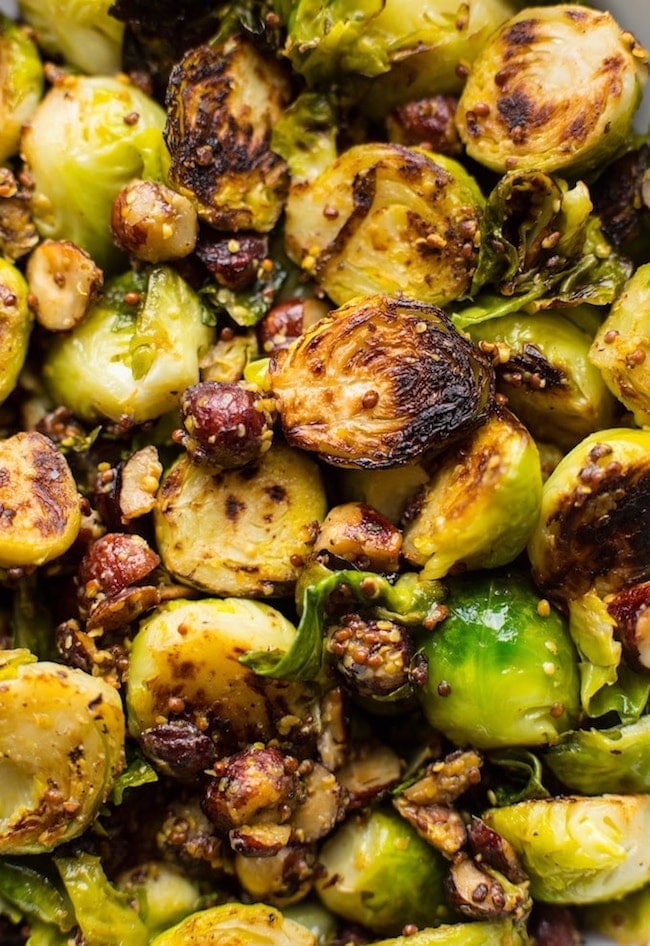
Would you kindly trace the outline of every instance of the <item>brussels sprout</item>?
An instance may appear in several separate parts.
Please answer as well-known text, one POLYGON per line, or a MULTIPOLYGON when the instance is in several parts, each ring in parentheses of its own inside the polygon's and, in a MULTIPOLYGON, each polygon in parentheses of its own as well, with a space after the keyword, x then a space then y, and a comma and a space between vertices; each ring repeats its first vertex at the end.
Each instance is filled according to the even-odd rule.
POLYGON ((28 652, 9 652, 1 655, 0 774, 3 788, 0 800, 0 854, 19 854, 43 852, 79 835, 92 823, 110 791, 114 780, 124 766, 124 744, 125 726, 121 700, 116 690, 101 679, 79 670, 48 662, 34 662, 28 652))
POLYGON ((207 324, 206 311, 199 297, 175 270, 167 266, 159 266, 147 271, 128 273, 109 280, 102 295, 90 309, 85 319, 69 333, 54 338, 45 354, 42 371, 48 389, 56 403, 65 405, 79 417, 92 421, 108 418, 115 421, 126 418, 136 423, 154 419, 178 405, 182 390, 199 380, 199 360, 214 338, 214 329, 207 324))
POLYGON ((591 728, 565 734, 556 746, 549 748, 545 755, 545 761, 562 783, 572 790, 587 795, 594 795, 602 793, 650 793, 650 717, 644 716, 635 723, 601 730, 591 728))
POLYGON ((81 498, 71 471, 64 457, 48 438, 37 432, 22 431, 0 442, 0 507, 4 511, 0 521, 0 568, 27 567, 39 566, 56 558, 68 550, 77 537, 81 524, 81 498))
POLYGON ((274 126, 271 139, 272 149, 286 161, 293 182, 312 180, 337 159, 337 138, 336 115, 334 105, 330 97, 309 92, 304 92, 287 108, 274 126))
POLYGON ((598 330, 590 350, 591 361, 600 371, 609 389, 633 414, 635 422, 641 427, 650 427, 650 336, 647 325, 647 312, 650 305, 650 262, 638 268, 628 282, 623 293, 613 304, 609 314, 598 330))
POLYGON ((650 431, 616 428, 591 434, 570 451, 557 466, 544 485, 540 517, 527 545, 534 579, 542 592, 563 607, 593 588, 601 596, 619 591, 625 585, 650 579, 650 534, 646 526, 650 512, 650 431))
POLYGON ((4 402, 14 389, 26 358, 34 317, 33 313, 28 303, 29 287, 22 273, 11 263, 0 257, 0 403, 4 402))
POLYGON ((422 464, 416 462, 391 468, 366 470, 342 469, 336 477, 336 486, 343 499, 349 501, 363 502, 375 509, 395 524, 400 523, 407 503, 429 480, 429 475, 422 464))
POLYGON ((499 173, 515 168, 534 168, 544 171, 569 173, 576 176, 607 162, 625 145, 648 73, 647 53, 629 32, 624 32, 609 13, 570 4, 528 7, 510 19, 492 36, 474 62, 460 98, 457 114, 458 128, 469 156, 499 173))
POLYGON ((409 562, 423 567, 422 576, 426 578, 442 578, 455 568, 464 566, 470 569, 491 568, 511 562, 522 552, 538 517, 542 492, 541 464, 536 444, 524 426, 506 409, 500 408, 476 432, 446 453, 434 467, 429 482, 406 509, 402 554, 409 562))
POLYGON ((112 241, 110 222, 113 203, 121 188, 133 178, 162 179, 168 159, 162 135, 166 115, 162 107, 123 77, 64 75, 47 91, 22 134, 21 151, 34 183, 32 211, 36 225, 42 237, 69 240, 85 249, 100 267, 116 269, 122 256, 112 241))
POLYGON ((226 903, 193 914, 152 940, 150 946, 246 946, 253 943, 257 946, 317 946, 316 936, 304 926, 286 918, 276 908, 260 903, 251 904, 235 903, 226 903))
POLYGON ((159 607, 142 623, 134 640, 130 657, 127 702, 129 730, 134 737, 181 714, 183 719, 204 721, 207 716, 229 748, 277 737, 282 727, 282 718, 286 716, 284 736, 288 736, 291 725, 300 726, 311 698, 306 686, 261 679, 238 660, 241 655, 251 649, 288 651, 295 634, 294 626, 270 605, 241 598, 191 600, 179 599, 159 607))
POLYGON ((149 931, 138 915, 136 904, 128 894, 118 890, 107 878, 99 857, 85 853, 78 853, 77 856, 56 856, 54 861, 74 909, 76 921, 84 941, 89 944, 95 943, 104 946, 147 946, 149 939, 149 931))
POLYGON ((390 143, 367 143, 351 147, 313 179, 292 184, 286 208, 285 240, 288 256, 314 277, 338 306, 358 296, 381 292, 392 293, 402 291, 420 301, 442 305, 467 295, 476 265, 481 237, 480 227, 484 200, 477 184, 461 164, 452 158, 390 143))
POLYGON ((532 898, 544 902, 562 904, 588 904, 620 897, 646 884, 650 875, 650 854, 646 841, 650 827, 650 795, 606 795, 593 797, 565 796, 521 802, 515 805, 490 809, 482 815, 486 823, 511 843, 520 856, 530 881, 532 898))
POLYGON ((49 56, 62 56, 67 63, 87 73, 108 74, 117 72, 121 66, 121 51, 124 26, 110 15, 111 0, 17 0, 21 16, 36 31, 39 45, 49 56))
POLYGON ((198 884, 186 876, 179 868, 161 861, 149 861, 122 872, 116 879, 116 887, 137 901, 139 915, 147 930, 150 937, 177 923, 186 916, 199 909, 201 897, 198 884))
POLYGON ((428 664, 428 681, 418 692, 426 716, 430 723, 457 744, 489 748, 520 745, 531 746, 556 742, 560 734, 574 726, 579 716, 579 682, 576 656, 564 619, 541 600, 523 576, 515 572, 468 576, 450 584, 450 596, 445 602, 450 615, 421 642, 421 651, 428 664))
POLYGON ((473 60, 493 30, 515 11, 516 5, 505 0, 470 0, 460 8, 456 0, 430 0, 415 4, 401 0, 366 0, 351 6, 348 0, 323 3, 318 0, 302 0, 292 4, 284 53, 290 58, 294 68, 312 84, 327 82, 342 83, 346 93, 358 97, 362 107, 376 118, 400 103, 443 91, 459 91, 462 84, 461 69, 473 60))
POLYGON ((323 481, 317 465, 308 457, 277 442, 271 446, 255 465, 216 473, 213 469, 195 464, 185 455, 172 466, 161 485, 154 510, 154 522, 159 552, 165 566, 178 580, 214 594, 258 597, 291 593, 300 569, 310 552, 315 530, 326 514, 326 500, 323 481))
POLYGON ((537 312, 533 317, 523 312, 497 318, 468 327, 468 335, 486 352, 493 351, 496 361, 497 389, 507 397, 509 406, 537 439, 558 445, 564 450, 568 450, 589 434, 612 425, 616 416, 616 400, 588 358, 592 337, 568 318, 564 311, 537 312))
POLYGON ((0 165, 18 153, 22 127, 31 116, 42 96, 44 87, 43 67, 38 49, 26 30, 0 12, 0 165))
POLYGON ((375 295, 347 304, 316 324, 287 348, 274 353, 269 364, 270 386, 279 401, 283 430, 290 444, 314 452, 333 465, 373 469, 400 465, 418 460, 426 451, 445 447, 484 422, 492 409, 493 377, 490 361, 453 328, 445 313, 434 306, 400 296, 375 295))
POLYGON ((199 216, 215 227, 229 231, 247 229, 267 232, 271 230, 281 214, 288 187, 288 175, 285 162, 269 148, 271 130, 290 98, 289 84, 283 69, 242 37, 233 37, 222 45, 206 45, 190 50, 171 72, 166 99, 168 109, 165 138, 171 154, 170 181, 181 193, 195 200, 199 216))
POLYGON ((467 923, 443 924, 435 928, 423 929, 413 933, 386 940, 376 941, 372 946, 527 946, 530 942, 523 925, 506 920, 482 921, 467 923))
POLYGON ((381 935, 397 935, 407 923, 422 926, 432 925, 449 918, 450 913, 445 900, 443 884, 447 863, 439 853, 418 835, 416 831, 395 812, 373 809, 351 816, 325 841, 318 857, 322 870, 316 882, 316 891, 327 908, 347 920, 358 923, 381 935))
POLYGON ((588 931, 601 934, 621 946, 646 946, 650 941, 650 886, 647 886, 620 899, 616 899, 609 902, 587 906, 581 910, 580 915, 583 927, 588 931))

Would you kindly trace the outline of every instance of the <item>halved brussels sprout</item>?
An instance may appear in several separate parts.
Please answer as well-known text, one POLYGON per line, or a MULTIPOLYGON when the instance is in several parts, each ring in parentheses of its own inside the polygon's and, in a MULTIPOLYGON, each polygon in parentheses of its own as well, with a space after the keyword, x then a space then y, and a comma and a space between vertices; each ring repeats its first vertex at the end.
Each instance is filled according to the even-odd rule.
POLYGON ((429 482, 416 496, 406 511, 402 553, 409 562, 423 567, 422 576, 428 579, 442 578, 455 568, 462 566, 472 569, 491 568, 510 563, 522 552, 538 517, 542 492, 541 464, 537 446, 525 427, 506 409, 500 408, 476 432, 446 453, 434 467, 429 482))
POLYGON ((366 0, 351 7, 349 0, 338 0, 325 4, 316 0, 302 0, 291 5, 290 14, 282 9, 283 3, 275 4, 288 21, 288 33, 284 51, 296 71, 305 77, 310 84, 341 82, 347 94, 357 95, 363 109, 378 117, 400 103, 444 91, 459 91, 462 84, 462 68, 473 60, 494 29, 515 11, 516 5, 506 0, 470 0, 459 8, 458 0, 427 0, 417 3, 400 0, 366 0))
POLYGON ((81 498, 71 471, 63 455, 49 438, 35 431, 21 431, 13 436, 0 441, 0 507, 3 511, 0 521, 0 568, 27 567, 39 566, 58 557, 68 550, 78 536, 81 524, 81 498))
POLYGON ((646 946, 650 941, 650 885, 649 885, 622 898, 586 907, 580 913, 581 924, 588 931, 598 933, 621 946, 646 946))
POLYGON ((121 67, 122 40, 125 26, 110 15, 111 0, 17 0, 21 16, 36 32, 39 45, 49 56, 62 56, 68 64, 88 73, 99 75, 117 73, 121 67))
POLYGON ((592 433, 570 451, 553 471, 544 485, 540 517, 527 546, 534 580, 542 592, 564 607, 593 588, 601 596, 619 591, 624 585, 650 580, 650 532, 647 527, 650 510, 650 431, 616 428, 592 433))
POLYGON ((247 904, 233 902, 224 904, 194 913, 175 926, 151 940, 151 946, 250 946, 317 946, 317 937, 305 927, 285 917, 275 908, 261 903, 247 904))
POLYGON ((21 152, 35 185, 31 205, 35 223, 42 237, 69 240, 87 251, 99 266, 106 269, 118 267, 122 255, 112 242, 110 221, 113 203, 121 188, 134 178, 159 180, 163 178, 168 159, 162 135, 166 115, 161 106, 124 77, 63 75, 49 89, 33 113, 22 135, 21 152))
POLYGON ((28 304, 29 288, 24 276, 15 266, 4 258, 0 258, 0 404, 4 401, 15 388, 26 357, 34 319, 34 315, 28 304))
POLYGON ((314 179, 292 184, 286 208, 285 239, 288 256, 314 277, 337 305, 366 294, 403 292, 423 302, 444 305, 467 294, 477 264, 484 200, 477 184, 460 163, 451 158, 396 144, 370 143, 350 147, 314 179))
POLYGON ((295 635, 295 628, 281 613, 265 603, 239 598, 191 600, 179 599, 159 607, 142 623, 134 640, 130 656, 127 704, 129 731, 136 737, 151 728, 175 718, 199 721, 204 730, 207 717, 217 740, 224 739, 229 750, 256 741, 264 742, 278 736, 284 725, 283 737, 288 738, 292 727, 301 727, 312 696, 306 685, 261 678, 238 660, 248 650, 288 651, 295 635))
POLYGON ((23 854, 47 851, 81 834, 94 820, 124 765, 125 722, 120 697, 116 690, 102 679, 79 670, 48 662, 36 662, 27 651, 0 652, 0 688, 2 707, 0 718, 0 854, 23 854))
POLYGON ((543 745, 556 742, 561 733, 573 728, 579 717, 579 683, 576 654, 563 617, 540 598, 523 574, 506 572, 471 575, 449 583, 450 595, 445 601, 450 615, 420 643, 428 668, 428 682, 417 691, 426 717, 433 726, 457 744, 487 748, 543 745))
POLYGON ((565 734, 557 745, 550 748, 545 755, 545 762, 565 786, 574 791, 589 795, 607 793, 650 793, 650 716, 644 716, 635 723, 599 730, 594 728, 575 731, 565 734))
POLYGON ((423 929, 403 936, 375 942, 372 946, 529 946, 530 942, 524 926, 507 920, 481 921, 466 923, 444 924, 434 928, 423 929))
POLYGON ((530 881, 532 898, 544 902, 562 904, 589 904, 620 897, 643 886, 650 878, 650 849, 646 841, 650 827, 650 795, 629 795, 608 794, 594 797, 564 796, 521 802, 517 804, 488 810, 482 817, 490 827, 512 844, 519 855, 530 881))
POLYGON ((166 94, 167 114, 165 137, 171 156, 170 181, 178 190, 196 203, 199 215, 214 227, 230 231, 245 229, 267 232, 271 230, 281 214, 288 187, 288 173, 284 160, 270 149, 271 130, 290 100, 290 88, 286 73, 272 57, 267 57, 249 41, 235 35, 222 44, 207 44, 189 50, 171 72, 166 94))
POLYGON ((571 173, 575 177, 605 163, 625 146, 648 73, 647 53, 630 33, 623 31, 611 14, 574 4, 528 7, 506 22, 490 39, 473 64, 459 101, 456 121, 469 157, 500 173, 513 168, 535 168, 543 171, 571 173))
POLYGON ((315 533, 327 510, 324 485, 318 466, 308 457, 279 443, 274 443, 255 465, 221 472, 193 463, 188 456, 181 457, 171 468, 162 482, 154 510, 154 522, 159 552, 165 566, 178 580, 214 594, 261 597, 291 594, 301 566, 310 554, 315 533))
POLYGON ((17 154, 19 148, 22 126, 28 121, 41 98, 44 87, 43 68, 38 48, 28 32, 7 17, 0 10, 0 165, 17 154))
POLYGON ((616 418, 617 404, 602 376, 588 358, 592 337, 571 320, 564 310, 537 312, 534 316, 523 312, 488 320, 468 327, 468 334, 485 352, 494 351, 496 360, 497 389, 507 397, 509 407, 528 428, 536 439, 556 444, 566 451, 592 432, 612 426, 616 418))
POLYGON ((162 861, 147 861, 121 872, 116 879, 116 887, 137 902, 139 916, 151 937, 175 924, 185 917, 199 909, 201 904, 201 892, 199 884, 184 873, 180 868, 162 861))
POLYGON ((375 509, 395 524, 400 523, 408 501, 429 481, 429 475, 422 464, 417 462, 390 468, 364 470, 342 469, 336 477, 336 487, 342 498, 351 502, 363 502, 375 509))
POLYGON ((172 267, 161 265, 150 270, 114 277, 81 323, 69 333, 57 335, 51 342, 45 354, 42 370, 46 385, 56 403, 65 405, 79 417, 92 421, 108 418, 115 421, 126 418, 136 423, 155 419, 178 405, 182 391, 199 380, 199 363, 214 337, 214 328, 207 324, 206 311, 198 295, 172 267))
POLYGON ((372 808, 351 816, 326 840, 319 854, 320 872, 316 882, 316 891, 327 908, 347 920, 361 924, 377 934, 397 935, 406 924, 430 926, 449 918, 450 912, 445 900, 444 885, 447 863, 441 854, 420 837, 415 830, 395 812, 372 808))
POLYGON ((283 430, 290 444, 316 453, 333 465, 372 469, 401 465, 417 460, 429 450, 440 450, 483 423, 491 412, 494 377, 490 361, 462 335, 456 331, 442 309, 407 297, 375 295, 345 305, 304 333, 292 345, 273 354, 269 367, 269 383, 279 402, 283 430))
POLYGON ((622 294, 613 304, 609 314, 597 332, 589 353, 592 363, 599 369, 606 384, 616 397, 632 412, 635 422, 641 427, 650 427, 650 335, 647 324, 647 313, 650 306, 650 262, 638 267, 628 282, 622 294))

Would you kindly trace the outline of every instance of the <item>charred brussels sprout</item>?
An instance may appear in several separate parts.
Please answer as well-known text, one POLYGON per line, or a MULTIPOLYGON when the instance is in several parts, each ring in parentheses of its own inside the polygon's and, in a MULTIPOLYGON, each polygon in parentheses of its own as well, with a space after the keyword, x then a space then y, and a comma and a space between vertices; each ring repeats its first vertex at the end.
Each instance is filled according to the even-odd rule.
POLYGON ((111 0, 19 0, 18 5, 22 17, 37 33, 39 45, 50 56, 61 56, 69 64, 87 73, 100 74, 115 74, 121 67, 122 41, 124 26, 110 14, 111 0))
POLYGON ((650 428, 650 336, 647 325, 647 314, 650 303, 650 262, 638 268, 627 283, 623 293, 613 304, 609 314, 598 330, 590 350, 590 356, 593 363, 600 371, 609 389, 632 413, 637 425, 650 428))
POLYGON ((467 328, 470 336, 486 353, 492 352, 496 362, 497 389, 508 398, 508 405, 528 428, 536 439, 556 444, 567 451, 590 433, 611 426, 616 417, 616 402, 600 374, 588 358, 592 337, 561 311, 534 314, 518 313, 488 320, 467 328))
POLYGON ((271 389, 279 401, 282 424, 286 438, 293 446, 315 452, 332 465, 371 469, 407 464, 430 450, 439 450, 486 421, 492 408, 493 374, 489 360, 457 331, 441 309, 405 297, 380 295, 347 304, 303 334, 293 345, 274 354, 269 367, 271 389))
POLYGON ((625 146, 648 73, 647 54, 631 34, 623 31, 609 13, 569 4, 528 7, 506 22, 491 38, 473 64, 459 102, 457 114, 458 127, 469 156, 499 173, 517 167, 578 175, 603 164, 625 146))
POLYGON ((254 943, 258 946, 317 946, 317 937, 303 925, 286 918, 276 908, 262 904, 227 903, 195 913, 161 934, 152 941, 151 946, 238 946, 254 943))
POLYGON ((570 451, 555 468, 544 485, 540 516, 527 545, 534 579, 542 592, 564 608, 593 588, 601 595, 616 593, 625 585, 650 580, 650 535, 646 526, 650 509, 650 431, 616 428, 591 434, 570 451))
POLYGON ((91 421, 106 418, 116 421, 126 418, 138 423, 156 418, 177 406, 183 389, 199 381, 199 361, 213 340, 214 330, 207 324, 206 311, 199 297, 173 268, 165 266, 113 278, 80 324, 67 334, 62 334, 52 341, 45 356, 42 371, 53 400, 66 406, 80 417, 91 421))
POLYGON ((250 648, 287 651, 295 635, 294 626, 275 609, 264 603, 241 598, 192 600, 180 599, 160 607, 142 623, 133 643, 130 661, 127 701, 129 730, 135 737, 174 719, 199 723, 205 731, 205 718, 213 728, 215 741, 224 740, 228 750, 279 736, 283 719, 290 727, 283 735, 287 738, 291 725, 300 726, 311 695, 305 685, 263 680, 239 661, 239 657, 250 648))
POLYGON ((273 228, 282 211, 288 185, 287 164, 269 147, 271 131, 290 98, 287 76, 277 63, 264 57, 250 42, 234 36, 223 45, 206 45, 190 50, 172 71, 167 90, 168 113, 165 136, 172 158, 170 180, 179 191, 196 201, 199 215, 214 227, 227 230, 251 229, 266 232, 273 228))
POLYGON ((134 178, 162 179, 168 159, 162 135, 166 115, 161 106, 124 78, 105 76, 62 75, 48 91, 34 112, 22 135, 21 150, 34 183, 34 193, 31 203, 36 225, 42 237, 70 240, 85 249, 101 268, 117 268, 121 254, 112 242, 110 223, 113 203, 121 188, 134 178))
POLYGON ((302 0, 291 5, 285 50, 295 70, 304 76, 311 85, 326 82, 342 82, 346 91, 359 95, 361 106, 376 117, 398 104, 441 91, 459 91, 462 83, 459 67, 472 61, 495 28, 514 12, 516 6, 506 0, 470 0, 460 8, 456 0, 429 0, 416 4, 398 0, 365 0, 352 8, 347 0, 325 3, 315 0, 302 0))
POLYGON ((375 933, 386 935, 397 935, 406 924, 431 925, 450 917, 444 894, 445 859, 416 832, 407 822, 394 812, 376 809, 365 811, 351 817, 326 840, 319 857, 322 870, 316 884, 317 893, 327 908, 350 921, 362 924, 375 933))
POLYGON ((34 316, 29 306, 29 288, 24 276, 17 268, 5 259, 0 258, 0 404, 6 399, 14 389, 26 358, 34 316))
POLYGON ((0 719, 0 774, 3 788, 0 803, 0 855, 44 852, 79 835, 92 823, 124 764, 124 716, 118 692, 101 679, 79 670, 47 662, 36 662, 27 651, 4 651, 0 656, 0 688, 2 700, 0 719))
POLYGON ((467 294, 476 265, 481 238, 481 220, 484 201, 476 182, 462 166, 452 158, 394 144, 372 143, 353 146, 312 180, 293 183, 287 203, 285 237, 288 255, 319 283, 338 306, 362 294, 404 292, 424 302, 442 305, 467 294))
POLYGON ((255 465, 220 472, 194 463, 186 455, 174 464, 161 484, 154 512, 154 521, 158 547, 165 566, 179 580, 214 594, 261 597, 291 593, 301 567, 309 555, 319 523, 326 515, 325 490, 318 467, 310 458, 281 444, 274 444, 255 465))
POLYGON ((471 569, 490 568, 509 563, 522 552, 537 520, 541 503, 542 481, 539 452, 531 436, 515 416, 505 409, 501 408, 467 439, 444 455, 434 467, 429 482, 412 501, 405 514, 403 555, 410 563, 423 566, 423 578, 442 578, 457 566, 464 566, 471 569))
POLYGON ((458 744, 489 748, 520 745, 530 746, 555 743, 561 733, 572 728, 579 718, 579 681, 576 654, 563 618, 542 601, 523 576, 513 573, 491 575, 473 575, 450 584, 450 596, 445 602, 450 614, 434 632, 421 641, 421 652, 427 661, 428 681, 419 691, 424 713, 432 725, 458 744))
POLYGON ((0 164, 18 153, 22 126, 31 116, 42 96, 44 87, 43 69, 38 48, 25 30, 10 20, 0 12, 0 120, 0 164))
POLYGON ((650 866, 646 837, 650 826, 650 795, 613 795, 591 797, 565 796, 524 802, 487 811, 483 816, 486 823, 512 844, 519 855, 530 881, 532 898, 544 902, 559 904, 589 904, 620 897, 647 884, 650 866))
POLYGON ((0 507, 3 511, 0 521, 0 568, 29 567, 40 566, 57 558, 69 549, 77 537, 81 526, 81 498, 71 471, 64 457, 49 438, 35 431, 22 431, 0 442, 0 507))

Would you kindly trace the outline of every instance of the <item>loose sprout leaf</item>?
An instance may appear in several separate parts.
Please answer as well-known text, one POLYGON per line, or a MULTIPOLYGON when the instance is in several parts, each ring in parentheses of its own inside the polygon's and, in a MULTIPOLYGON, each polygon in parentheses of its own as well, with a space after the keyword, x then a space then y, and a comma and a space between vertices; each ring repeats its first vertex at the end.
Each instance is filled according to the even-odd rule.
POLYGON ((404 575, 394 584, 372 572, 342 570, 330 574, 305 588, 302 604, 302 615, 292 647, 287 652, 249 651, 239 659, 260 675, 281 679, 325 682, 327 675, 323 632, 327 607, 330 596, 343 586, 364 606, 375 605, 384 617, 393 618, 403 623, 425 625, 433 610, 443 597, 442 587, 438 581, 419 582, 416 576, 404 575))
POLYGON ((69 900, 49 876, 39 869, 36 862, 0 860, 0 895, 14 907, 22 917, 31 922, 36 919, 48 924, 52 924, 62 931, 69 931, 74 924, 74 916, 69 900))
POLYGON ((127 764, 125 769, 114 782, 110 798, 112 803, 118 805, 122 804, 125 794, 128 790, 158 781, 158 773, 138 749, 130 748, 131 757, 127 759, 127 764))
POLYGON ((550 793, 543 784, 542 764, 537 756, 523 748, 512 748, 506 750, 494 751, 488 754, 488 762, 496 768, 499 776, 499 783, 494 783, 490 790, 490 794, 497 806, 509 805, 521 801, 549 797, 550 793))
POLYGON ((293 182, 310 179, 316 176, 334 161, 337 155, 337 127, 338 117, 334 97, 311 92, 302 92, 286 110, 273 129, 271 136, 271 148, 287 161, 293 182))

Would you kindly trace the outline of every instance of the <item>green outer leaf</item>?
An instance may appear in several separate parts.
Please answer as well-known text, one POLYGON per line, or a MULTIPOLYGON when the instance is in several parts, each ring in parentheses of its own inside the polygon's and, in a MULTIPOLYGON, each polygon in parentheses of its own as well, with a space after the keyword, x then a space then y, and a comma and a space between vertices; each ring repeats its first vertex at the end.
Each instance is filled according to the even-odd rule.
POLYGON ((69 931, 75 923, 70 902, 48 877, 36 869, 22 862, 6 860, 0 860, 0 896, 15 908, 24 917, 30 921, 37 919, 45 923, 55 925, 60 931, 69 931))
POLYGON ((589 795, 595 795, 603 793, 650 793, 650 716, 644 716, 636 722, 626 726, 619 726, 601 730, 595 729, 580 730, 565 734, 557 745, 548 749, 545 755, 545 762, 559 779, 570 789, 589 795))
POLYGON ((496 806, 511 805, 523 800, 545 798, 551 796, 542 783, 542 766, 539 758, 526 749, 516 747, 488 753, 488 761, 499 770, 499 784, 494 786, 490 790, 496 806))
POLYGON ((113 786, 110 799, 115 805, 120 805, 127 790, 158 781, 158 775, 156 771, 137 748, 129 760, 126 768, 116 780, 113 786))
POLYGON ((345 570, 330 573, 318 582, 306 586, 303 596, 301 618, 293 644, 287 652, 269 651, 248 651, 239 660, 260 675, 303 682, 311 681, 324 683, 327 678, 326 659, 323 635, 327 605, 330 595, 342 585, 346 585, 360 604, 378 606, 383 617, 396 619, 402 623, 426 625, 427 618, 443 596, 443 587, 438 581, 420 582, 415 575, 405 574, 394 584, 372 572, 345 570))

